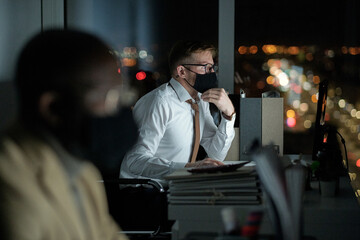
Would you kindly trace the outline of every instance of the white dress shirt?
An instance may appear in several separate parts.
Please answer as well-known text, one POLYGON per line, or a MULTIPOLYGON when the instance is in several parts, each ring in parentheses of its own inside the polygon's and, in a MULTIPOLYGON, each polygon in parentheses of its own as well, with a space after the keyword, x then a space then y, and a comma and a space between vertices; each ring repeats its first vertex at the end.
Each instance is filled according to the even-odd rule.
MULTIPOLYGON (((170 82, 164 84, 142 97, 136 104, 133 110, 134 117, 139 129, 139 138, 137 142, 130 151, 128 151, 124 158, 121 166, 120 177, 127 178, 150 178, 159 180, 166 175, 171 173, 177 169, 185 167, 191 157, 194 139, 194 113, 190 104, 185 101, 189 99, 194 100, 183 86, 176 79, 171 79, 170 82)), ((202 100, 199 92, 199 101, 200 143, 204 148, 209 157, 216 160, 223 161, 225 158, 235 134, 234 131, 234 126, 235 114, 229 122, 229 120, 222 118, 221 122, 217 128, 209 111, 209 103, 202 100)))

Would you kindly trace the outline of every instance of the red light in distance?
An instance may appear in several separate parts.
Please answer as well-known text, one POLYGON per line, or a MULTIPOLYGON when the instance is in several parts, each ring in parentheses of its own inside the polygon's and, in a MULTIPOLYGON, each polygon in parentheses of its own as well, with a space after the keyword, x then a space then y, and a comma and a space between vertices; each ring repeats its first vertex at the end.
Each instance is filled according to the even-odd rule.
POLYGON ((142 71, 138 72, 136 75, 136 79, 140 81, 145 79, 146 77, 146 73, 142 71))
POLYGON ((360 160, 359 158, 356 162, 356 166, 360 168, 360 160))

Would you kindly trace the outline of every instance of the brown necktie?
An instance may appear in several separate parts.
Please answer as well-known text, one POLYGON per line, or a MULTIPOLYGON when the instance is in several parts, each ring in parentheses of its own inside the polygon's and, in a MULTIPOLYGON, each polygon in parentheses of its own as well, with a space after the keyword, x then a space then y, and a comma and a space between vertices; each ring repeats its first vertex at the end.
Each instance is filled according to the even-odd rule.
POLYGON ((194 124, 195 128, 195 138, 194 143, 191 160, 190 162, 193 163, 197 160, 196 159, 199 147, 200 141, 200 132, 199 115, 199 108, 197 103, 193 103, 191 99, 185 101, 190 104, 192 108, 195 112, 194 124))

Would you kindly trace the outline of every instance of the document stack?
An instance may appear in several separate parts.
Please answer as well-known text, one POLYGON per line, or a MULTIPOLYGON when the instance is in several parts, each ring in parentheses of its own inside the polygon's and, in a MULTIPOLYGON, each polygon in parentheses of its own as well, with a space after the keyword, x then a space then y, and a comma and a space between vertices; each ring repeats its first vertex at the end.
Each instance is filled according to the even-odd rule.
POLYGON ((166 178, 169 182, 169 187, 168 200, 170 205, 255 205, 261 203, 261 193, 258 176, 257 176, 254 164, 239 163, 235 164, 229 164, 224 166, 195 168, 191 169, 181 169, 167 176, 166 178))

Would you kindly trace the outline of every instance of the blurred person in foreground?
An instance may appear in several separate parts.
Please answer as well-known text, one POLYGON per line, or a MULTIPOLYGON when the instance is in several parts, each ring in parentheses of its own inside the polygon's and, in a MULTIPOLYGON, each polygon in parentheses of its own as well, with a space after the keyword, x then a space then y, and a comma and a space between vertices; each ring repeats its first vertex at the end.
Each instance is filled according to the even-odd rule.
POLYGON ((225 90, 217 87, 216 67, 214 60, 217 51, 214 46, 205 42, 193 41, 179 41, 173 47, 169 55, 169 66, 172 78, 166 83, 142 97, 136 104, 133 110, 134 118, 139 128, 139 137, 137 142, 131 150, 127 152, 121 166, 120 177, 141 178, 151 178, 166 183, 162 178, 178 169, 186 167, 197 167, 222 165, 234 137, 234 131, 235 109, 225 90), (207 154, 206 158, 191 162, 194 142, 194 111, 188 101, 199 104, 200 144, 205 150, 207 154), (216 125, 209 109, 209 103, 214 104, 221 113, 221 122, 216 125))
POLYGON ((97 181, 102 179, 100 173, 88 159, 96 157, 99 149, 98 145, 94 144, 95 132, 101 130, 103 124, 123 124, 119 128, 127 128, 123 113, 119 111, 118 104, 121 93, 121 81, 116 60, 108 46, 95 36, 74 30, 48 30, 36 35, 26 44, 19 57, 16 70, 16 84, 18 96, 19 110, 17 120, 3 134, 0 144, 0 219, 1 239, 45 239, 50 240, 55 239, 64 240, 68 239, 85 240, 128 239, 125 235, 119 233, 120 229, 109 214, 105 192, 102 184, 97 181))

